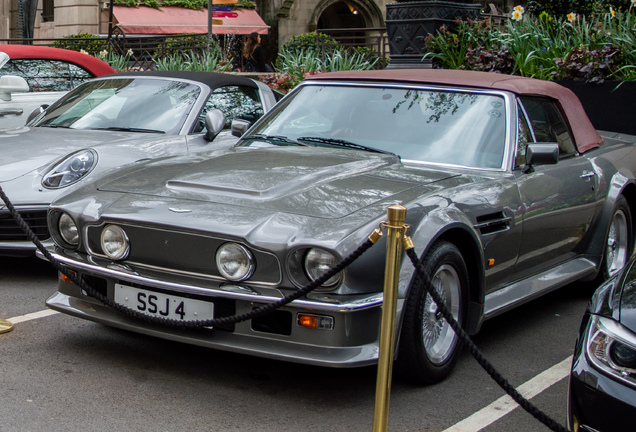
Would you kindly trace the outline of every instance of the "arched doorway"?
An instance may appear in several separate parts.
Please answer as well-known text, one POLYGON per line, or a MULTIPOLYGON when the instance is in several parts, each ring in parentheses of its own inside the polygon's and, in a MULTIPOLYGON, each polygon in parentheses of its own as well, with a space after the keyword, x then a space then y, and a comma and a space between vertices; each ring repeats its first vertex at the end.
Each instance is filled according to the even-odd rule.
POLYGON ((366 27, 366 20, 362 13, 351 3, 343 1, 339 1, 327 7, 320 15, 317 25, 318 29, 330 29, 353 28, 362 28, 366 27))
POLYGON ((365 31, 339 31, 336 29, 360 29, 384 26, 382 14, 377 5, 371 0, 323 0, 316 8, 309 27, 321 31, 330 35, 345 45, 349 45, 364 44, 365 38, 365 31))

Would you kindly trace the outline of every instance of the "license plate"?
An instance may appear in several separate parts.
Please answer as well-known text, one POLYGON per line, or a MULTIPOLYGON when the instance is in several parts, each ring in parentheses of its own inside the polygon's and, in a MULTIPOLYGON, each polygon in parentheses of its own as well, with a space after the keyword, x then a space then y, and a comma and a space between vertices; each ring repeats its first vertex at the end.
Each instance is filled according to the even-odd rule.
POLYGON ((165 294, 118 284, 115 284, 115 302, 130 309, 134 310, 147 315, 186 321, 203 320, 212 319, 214 314, 214 307, 213 303, 199 300, 165 294))

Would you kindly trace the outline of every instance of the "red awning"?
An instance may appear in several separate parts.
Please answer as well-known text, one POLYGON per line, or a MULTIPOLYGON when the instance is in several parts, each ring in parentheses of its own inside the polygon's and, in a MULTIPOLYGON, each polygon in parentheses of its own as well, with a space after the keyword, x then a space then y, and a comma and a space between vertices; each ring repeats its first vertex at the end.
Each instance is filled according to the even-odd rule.
MULTIPOLYGON (((114 24, 119 26, 126 34, 169 34, 200 33, 204 34, 208 32, 208 10, 194 10, 176 7, 170 7, 162 6, 160 10, 144 6, 131 7, 113 6, 114 24)), ((255 10, 247 9, 237 9, 230 12, 213 12, 212 34, 248 34, 255 32, 262 34, 267 34, 269 28, 255 10)))

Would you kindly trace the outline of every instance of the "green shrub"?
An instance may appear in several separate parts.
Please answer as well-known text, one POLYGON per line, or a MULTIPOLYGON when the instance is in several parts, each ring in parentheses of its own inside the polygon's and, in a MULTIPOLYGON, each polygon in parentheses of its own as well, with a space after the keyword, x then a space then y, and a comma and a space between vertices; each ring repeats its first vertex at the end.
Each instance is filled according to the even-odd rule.
POLYGON ((231 64, 224 59, 220 50, 212 50, 209 52, 205 51, 201 52, 187 51, 175 52, 161 58, 155 59, 156 66, 156 70, 200 71, 217 72, 222 72, 231 70, 231 64))
POLYGON ((108 41, 89 33, 83 33, 79 34, 66 36, 60 40, 55 41, 52 46, 59 48, 68 49, 76 51, 83 51, 89 54, 94 55, 102 51, 107 50, 110 48, 108 41))
POLYGON ((322 47, 324 46, 324 53, 329 54, 340 49, 339 43, 331 37, 325 34, 313 32, 294 36, 284 44, 280 51, 288 53, 297 54, 301 51, 305 53, 323 51, 322 47))

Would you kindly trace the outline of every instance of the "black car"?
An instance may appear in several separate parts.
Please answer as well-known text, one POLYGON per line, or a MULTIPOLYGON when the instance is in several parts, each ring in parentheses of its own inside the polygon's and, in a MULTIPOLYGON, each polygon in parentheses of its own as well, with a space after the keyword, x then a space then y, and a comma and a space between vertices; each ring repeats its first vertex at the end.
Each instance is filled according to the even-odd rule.
POLYGON ((634 422, 636 415, 636 266, 633 259, 621 272, 598 288, 592 298, 583 319, 575 350, 569 384, 568 413, 568 425, 572 431, 610 432, 632 431, 636 429, 634 422))

